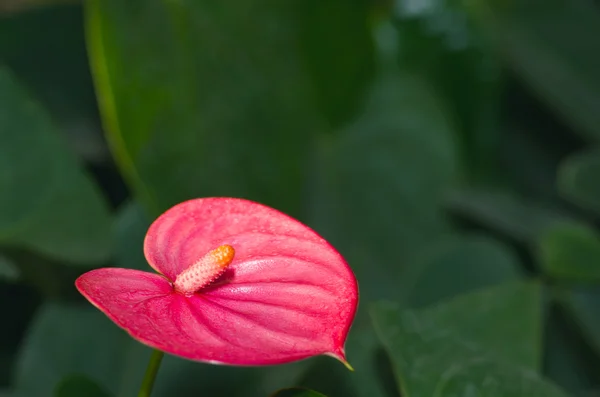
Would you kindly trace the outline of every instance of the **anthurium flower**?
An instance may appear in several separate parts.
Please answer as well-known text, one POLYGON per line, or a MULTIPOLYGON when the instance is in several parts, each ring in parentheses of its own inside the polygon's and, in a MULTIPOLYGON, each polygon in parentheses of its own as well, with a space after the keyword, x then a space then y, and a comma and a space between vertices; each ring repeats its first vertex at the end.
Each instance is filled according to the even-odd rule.
POLYGON ((159 274, 129 269, 101 268, 85 273, 76 280, 76 287, 94 305, 138 341, 159 350, 191 360, 232 365, 269 365, 289 362, 323 354, 331 355, 346 364, 344 344, 357 308, 358 296, 356 279, 341 255, 321 237, 308 227, 276 210, 248 200, 229 198, 204 198, 184 202, 168 210, 149 227, 144 244, 144 252, 149 265, 159 274))

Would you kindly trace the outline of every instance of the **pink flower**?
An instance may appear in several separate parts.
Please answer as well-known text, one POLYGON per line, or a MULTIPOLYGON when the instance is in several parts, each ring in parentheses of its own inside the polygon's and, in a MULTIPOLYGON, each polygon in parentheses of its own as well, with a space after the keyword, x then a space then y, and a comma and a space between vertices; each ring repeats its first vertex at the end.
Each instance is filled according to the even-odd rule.
POLYGON ((138 341, 159 350, 191 360, 232 365, 269 365, 289 362, 323 354, 331 355, 346 364, 344 345, 357 308, 358 296, 356 279, 347 264, 337 251, 307 226, 271 208, 247 200, 230 198, 206 198, 192 200, 176 205, 158 218, 149 229, 144 242, 144 253, 150 265, 158 274, 128 269, 112 268, 96 269, 82 275, 76 280, 76 287, 94 305, 138 341))

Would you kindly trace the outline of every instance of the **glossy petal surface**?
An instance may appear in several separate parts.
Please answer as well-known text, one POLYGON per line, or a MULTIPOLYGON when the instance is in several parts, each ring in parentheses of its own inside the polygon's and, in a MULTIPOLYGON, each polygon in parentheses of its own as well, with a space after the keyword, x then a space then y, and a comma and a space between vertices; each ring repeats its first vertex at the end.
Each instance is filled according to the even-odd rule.
POLYGON ((345 362, 343 346, 355 313, 358 299, 356 281, 353 274, 341 256, 324 240, 309 228, 295 220, 275 210, 247 200, 223 198, 207 198, 188 201, 171 208, 152 224, 146 237, 144 251, 149 264, 164 276, 124 269, 99 269, 86 273, 78 279, 77 286, 84 296, 139 341, 169 353, 194 360, 235 365, 265 365, 289 362, 321 354, 330 354, 345 362), (171 282, 185 269, 212 249, 225 244, 231 245, 235 250, 235 257, 224 275, 211 285, 188 297, 174 291, 171 282))

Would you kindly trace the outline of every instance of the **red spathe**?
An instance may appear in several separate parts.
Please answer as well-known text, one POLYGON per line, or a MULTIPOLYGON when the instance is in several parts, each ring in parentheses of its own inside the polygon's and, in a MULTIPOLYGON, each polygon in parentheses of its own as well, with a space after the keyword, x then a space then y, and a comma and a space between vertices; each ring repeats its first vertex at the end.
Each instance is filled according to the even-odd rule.
POLYGON ((76 286, 86 298, 135 339, 156 349, 191 360, 232 365, 269 365, 285 363, 323 354, 329 354, 346 363, 344 345, 357 308, 358 294, 356 279, 345 261, 335 249, 308 227, 276 210, 248 200, 229 198, 205 198, 186 201, 170 209, 158 218, 149 228, 144 244, 144 253, 149 263, 159 274, 128 269, 106 268, 90 271, 77 279, 76 286), (212 250, 224 244, 235 248, 235 256, 225 273, 211 284, 190 296, 175 291, 173 283, 179 274, 212 250))

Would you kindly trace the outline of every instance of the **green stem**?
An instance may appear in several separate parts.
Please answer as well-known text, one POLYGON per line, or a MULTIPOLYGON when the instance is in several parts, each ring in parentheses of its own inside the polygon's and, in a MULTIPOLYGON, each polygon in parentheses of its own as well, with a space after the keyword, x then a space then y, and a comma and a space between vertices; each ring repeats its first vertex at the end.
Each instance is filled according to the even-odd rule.
POLYGON ((154 350, 151 357, 139 392, 137 397, 150 397, 157 373, 161 363, 164 353, 158 350, 154 350))

